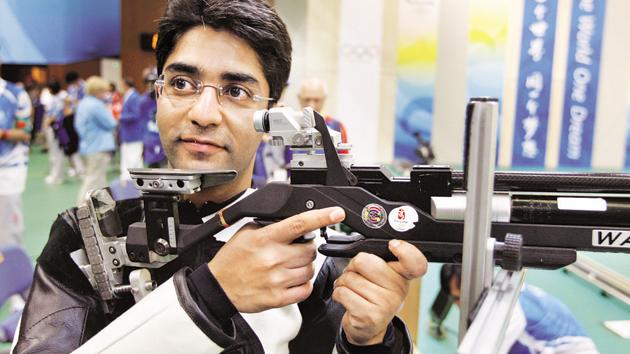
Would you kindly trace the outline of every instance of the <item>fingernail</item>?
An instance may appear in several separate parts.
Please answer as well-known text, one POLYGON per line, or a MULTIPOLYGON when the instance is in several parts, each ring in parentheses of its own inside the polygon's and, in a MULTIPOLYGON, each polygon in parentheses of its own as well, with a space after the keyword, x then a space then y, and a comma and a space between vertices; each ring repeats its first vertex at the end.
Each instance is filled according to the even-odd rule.
POLYGON ((345 212, 342 208, 336 207, 332 210, 330 214, 330 218, 333 222, 337 222, 343 220, 345 217, 345 212))
POLYGON ((392 248, 396 248, 400 246, 401 245, 401 241, 396 239, 390 241, 390 245, 392 248))

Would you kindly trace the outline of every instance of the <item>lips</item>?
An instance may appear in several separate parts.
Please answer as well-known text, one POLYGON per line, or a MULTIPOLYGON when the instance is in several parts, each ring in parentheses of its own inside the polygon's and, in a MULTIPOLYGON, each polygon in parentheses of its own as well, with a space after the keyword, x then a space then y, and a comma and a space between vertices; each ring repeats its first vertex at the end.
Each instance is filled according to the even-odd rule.
POLYGON ((219 143, 211 139, 204 137, 189 135, 183 135, 179 138, 179 142, 188 150, 192 152, 199 153, 206 153, 211 154, 225 149, 225 147, 219 143))

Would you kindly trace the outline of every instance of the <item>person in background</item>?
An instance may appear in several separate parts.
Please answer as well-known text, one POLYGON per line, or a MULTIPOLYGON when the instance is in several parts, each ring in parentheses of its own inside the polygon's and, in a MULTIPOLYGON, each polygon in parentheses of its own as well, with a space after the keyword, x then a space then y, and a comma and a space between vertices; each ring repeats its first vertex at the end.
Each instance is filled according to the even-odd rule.
POLYGON ((64 110, 64 119, 62 123, 63 139, 59 137, 60 144, 66 155, 70 159, 72 167, 69 169, 68 174, 70 177, 79 176, 83 176, 85 172, 85 167, 81 159, 78 151, 79 147, 79 138, 74 125, 76 108, 79 102, 85 96, 85 81, 79 77, 78 72, 71 71, 66 74, 65 79, 67 85, 66 92, 67 90, 66 104, 64 110))
POLYGON ((52 81, 48 84, 48 88, 51 95, 50 102, 47 106, 44 122, 44 127, 49 159, 49 173, 45 178, 45 184, 61 184, 64 180, 64 165, 65 155, 60 145, 58 136, 63 123, 65 99, 67 95, 65 91, 61 89, 61 85, 56 81, 52 81))
POLYGON ((168 162, 161 142, 156 119, 157 105, 154 83, 157 78, 156 68, 146 68, 143 72, 144 82, 147 88, 140 101, 140 115, 146 123, 146 130, 143 137, 143 143, 144 147, 143 154, 144 162, 151 168, 161 168, 166 167, 168 162))
POLYGON ((319 113, 323 116, 328 127, 340 133, 342 142, 347 144, 347 133, 344 125, 340 121, 333 118, 332 116, 325 114, 323 110, 327 96, 327 88, 324 82, 317 78, 310 78, 302 82, 299 89, 298 98, 300 104, 302 108, 309 106, 319 113))
MULTIPOLYGON (((503 351, 512 354, 598 354, 595 344, 587 335, 582 326, 570 311, 568 307, 556 298, 546 293, 542 290, 534 286, 525 284, 522 289, 516 306, 513 311, 506 333, 503 351)), ((455 264, 444 264, 441 269, 440 279, 442 290, 453 298, 454 302, 459 306, 461 291, 461 265, 455 264)))
POLYGON ((105 102, 109 94, 109 83, 101 77, 93 76, 86 81, 86 95, 78 104, 75 115, 75 127, 78 134, 80 143, 79 152, 86 162, 86 171, 77 198, 77 206, 85 203, 86 193, 94 189, 107 187, 106 173, 115 147, 114 133, 117 123, 105 102))
POLYGON ((271 181, 277 181, 286 182, 288 177, 286 166, 290 161, 285 161, 285 147, 271 144, 271 136, 268 134, 264 134, 261 142, 257 150, 254 165, 252 180, 252 188, 261 188, 271 181))
MULTIPOLYGON (((45 112, 50 99, 50 94, 47 88, 41 86, 38 82, 33 81, 26 89, 30 99, 32 108, 31 121, 32 126, 30 142, 31 146, 37 141, 38 135, 42 129, 45 118, 45 112)), ((44 153, 47 147, 44 147, 44 153)))
POLYGON ((72 104, 73 114, 79 101, 85 96, 86 82, 80 78, 79 74, 75 71, 71 71, 66 74, 65 79, 67 87, 66 88, 69 98, 72 104))
POLYGON ((124 78, 123 85, 124 92, 122 110, 119 122, 120 126, 119 131, 119 137, 121 145, 120 172, 121 172, 120 179, 124 184, 131 179, 128 170, 130 168, 143 168, 143 138, 146 132, 147 126, 146 116, 141 115, 140 106, 142 97, 135 88, 135 84, 131 78, 124 78))
POLYGON ((32 106, 28 93, 23 89, 5 80, 0 77, 0 245, 13 244, 21 244, 24 227, 22 212, 22 194, 25 188, 27 174, 32 106))
MULTIPOLYGON (((256 154, 252 185, 258 188, 263 187, 268 181, 277 180, 286 180, 290 175, 290 163, 292 159, 292 151, 287 147, 283 150, 284 155, 279 158, 277 152, 277 148, 268 144, 264 138, 256 154)), ((311 107, 323 116, 327 126, 331 129, 340 133, 342 143, 347 143, 347 133, 344 125, 339 121, 328 115, 323 112, 324 107, 327 96, 327 88, 324 82, 317 78, 310 78, 303 81, 300 85, 298 95, 298 99, 301 107, 311 107)), ((348 153, 348 150, 340 150, 339 153, 344 154, 348 153)))
POLYGON ((117 90, 117 86, 114 82, 110 82, 110 93, 108 99, 108 105, 115 119, 119 119, 122 111, 123 97, 121 93, 117 90))

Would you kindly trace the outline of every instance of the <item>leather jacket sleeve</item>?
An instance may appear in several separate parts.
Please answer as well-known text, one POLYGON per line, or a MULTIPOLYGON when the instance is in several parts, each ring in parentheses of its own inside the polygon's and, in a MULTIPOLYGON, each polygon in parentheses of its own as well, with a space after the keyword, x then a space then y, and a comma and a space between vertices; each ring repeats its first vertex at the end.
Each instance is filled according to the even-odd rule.
POLYGON ((86 340, 99 331, 106 322, 99 303, 94 299, 88 296, 81 295, 71 289, 67 288, 46 274, 47 273, 38 265, 35 271, 34 278, 30 294, 22 316, 18 340, 14 349, 14 353, 68 353, 78 347, 86 340))
MULTIPOLYGON (((105 314, 98 296, 87 279, 69 255, 73 252, 83 247, 76 216, 76 207, 60 214, 52 225, 48 241, 37 261, 32 284, 21 319, 17 339, 13 351, 15 353, 67 353, 77 348, 133 304, 133 299, 124 299, 118 302, 112 314, 105 314)), ((141 215, 141 204, 137 200, 121 203, 121 216, 122 220, 138 219, 141 215)))
POLYGON ((100 307, 100 303, 90 284, 70 257, 70 253, 81 246, 80 239, 73 238, 72 219, 71 213, 66 212, 58 217, 52 227, 49 240, 38 260, 30 292, 21 319, 18 340, 14 348, 14 353, 69 353, 106 325, 107 319, 100 307))

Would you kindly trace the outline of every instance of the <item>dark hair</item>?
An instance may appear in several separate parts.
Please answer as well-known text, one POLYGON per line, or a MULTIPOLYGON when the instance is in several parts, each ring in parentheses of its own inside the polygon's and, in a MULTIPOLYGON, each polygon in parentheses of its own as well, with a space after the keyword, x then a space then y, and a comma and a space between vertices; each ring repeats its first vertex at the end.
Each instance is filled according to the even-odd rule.
POLYGON ((455 277, 457 279, 456 281, 461 289, 461 265, 457 264, 443 264, 440 273, 440 282, 441 288, 446 294, 450 294, 450 283, 451 279, 455 277))
POLYGON ((50 91, 50 93, 54 95, 58 94, 61 90, 61 86, 59 82, 55 80, 48 82, 48 87, 50 91))
POLYGON ((162 72, 165 62, 180 38, 189 30, 197 26, 209 26, 216 30, 224 30, 242 39, 256 52, 270 89, 270 96, 278 100, 288 80, 291 64, 291 41, 284 23, 275 11, 263 0, 170 0, 159 24, 156 52, 158 74, 162 72))
POLYGON ((129 88, 134 88, 135 86, 135 84, 133 78, 129 77, 125 77, 123 80, 124 84, 129 88))
POLYGON ((79 74, 75 71, 69 71, 65 76, 65 81, 67 84, 71 84, 75 82, 79 79, 79 74))

